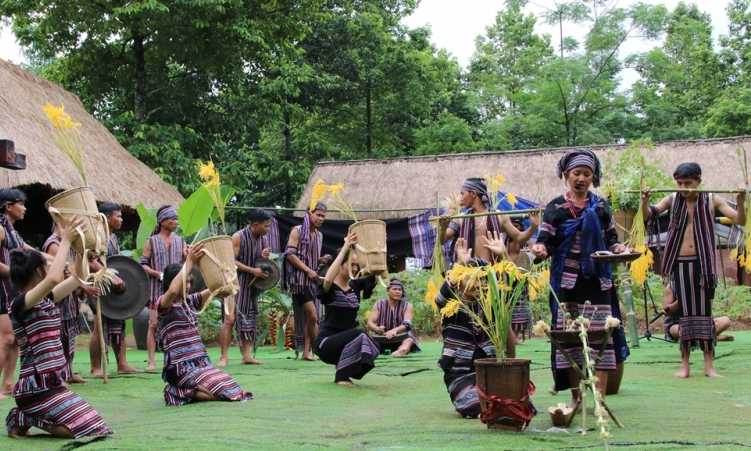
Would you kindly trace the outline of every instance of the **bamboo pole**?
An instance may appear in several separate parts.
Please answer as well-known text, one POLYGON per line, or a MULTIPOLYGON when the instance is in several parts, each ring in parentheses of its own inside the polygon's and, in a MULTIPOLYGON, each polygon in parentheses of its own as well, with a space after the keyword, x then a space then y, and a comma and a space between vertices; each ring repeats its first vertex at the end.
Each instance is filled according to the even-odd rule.
MULTIPOLYGON (((535 209, 507 210, 508 211, 489 211, 481 213, 463 214, 448 216, 445 218, 451 219, 472 218, 476 217, 491 216, 514 215, 528 213, 540 213, 544 210, 537 208, 535 209)), ((434 216, 429 218, 430 221, 438 220, 444 217, 442 216, 434 216)))
MULTIPOLYGON (((103 373, 103 383, 108 385, 108 368, 107 364, 108 354, 106 350, 105 344, 105 340, 102 319, 101 308, 100 303, 100 299, 98 296, 96 299, 96 323, 99 330, 99 339, 101 350, 101 366, 103 373)), ((125 346, 124 342, 121 346, 125 346)))
MULTIPOLYGON (((658 189, 650 190, 650 193, 715 193, 724 194, 737 193, 735 194, 747 192, 743 189, 684 189, 676 188, 670 189, 666 188, 664 189, 658 189)), ((641 190, 625 190, 622 192, 630 194, 637 193, 641 193, 641 190)))

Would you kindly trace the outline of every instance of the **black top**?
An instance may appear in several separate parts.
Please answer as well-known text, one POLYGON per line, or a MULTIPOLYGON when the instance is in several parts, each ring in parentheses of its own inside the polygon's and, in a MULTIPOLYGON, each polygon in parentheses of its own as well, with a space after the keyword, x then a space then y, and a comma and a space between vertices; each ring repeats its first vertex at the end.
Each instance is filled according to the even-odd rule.
POLYGON ((335 283, 333 283, 329 291, 324 293, 322 286, 319 286, 317 297, 325 307, 325 317, 318 334, 318 338, 324 338, 340 332, 356 328, 359 324, 357 318, 361 298, 370 298, 376 283, 374 276, 369 276, 349 281, 349 288, 346 292, 335 283))

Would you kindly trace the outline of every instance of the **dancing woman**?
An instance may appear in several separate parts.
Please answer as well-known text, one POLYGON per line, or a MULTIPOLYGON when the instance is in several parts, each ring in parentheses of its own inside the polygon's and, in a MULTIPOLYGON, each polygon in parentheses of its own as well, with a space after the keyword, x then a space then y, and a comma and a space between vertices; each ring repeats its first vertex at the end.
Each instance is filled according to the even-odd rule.
POLYGON ((361 297, 369 299, 375 286, 375 276, 354 279, 350 279, 350 268, 343 262, 348 256, 353 272, 357 272, 357 257, 352 251, 352 247, 356 241, 356 233, 350 232, 345 239, 344 244, 328 271, 323 282, 318 291, 318 297, 325 308, 325 318, 314 343, 313 351, 324 363, 336 365, 335 382, 341 386, 355 387, 351 379, 360 379, 374 367, 374 361, 380 352, 380 348, 368 335, 364 330, 357 328, 358 322, 357 316, 361 297))
POLYGON ((84 273, 85 258, 78 255, 73 275, 64 280, 64 272, 71 243, 78 235, 76 227, 83 227, 84 221, 73 217, 62 231, 59 250, 48 271, 44 256, 36 250, 15 249, 10 252, 10 277, 15 289, 20 292, 11 302, 9 315, 20 350, 21 364, 19 379, 13 390, 17 407, 11 409, 6 420, 8 435, 14 438, 25 437, 31 427, 37 427, 59 437, 74 438, 112 433, 99 415, 89 404, 67 388, 63 383, 70 377, 70 368, 66 360, 60 336, 61 326, 61 313, 56 303, 64 299, 77 288, 84 273))

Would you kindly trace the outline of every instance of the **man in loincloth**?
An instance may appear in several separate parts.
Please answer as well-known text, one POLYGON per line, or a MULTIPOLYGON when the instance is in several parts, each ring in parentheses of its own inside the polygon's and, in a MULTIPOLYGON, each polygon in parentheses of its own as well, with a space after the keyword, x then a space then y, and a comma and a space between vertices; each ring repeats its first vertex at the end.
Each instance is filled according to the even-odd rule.
POLYGON ((223 309, 224 318, 220 333, 221 356, 217 367, 225 367, 229 361, 227 353, 232 335, 232 325, 236 326, 243 364, 259 364, 263 363, 250 356, 250 347, 257 337, 257 317, 258 311, 257 302, 260 291, 251 284, 255 278, 268 278, 267 273, 253 266, 259 258, 268 258, 271 252, 267 236, 271 221, 271 212, 259 209, 250 214, 250 224, 245 228, 233 234, 232 239, 238 275, 239 291, 236 296, 235 312, 229 314, 223 309))
MULTIPOLYGON (((102 315, 102 326, 104 330, 105 344, 105 355, 109 354, 107 346, 112 346, 116 357, 118 374, 136 373, 143 372, 129 365, 126 357, 125 320, 115 320, 102 315)), ((120 247, 118 239, 114 232, 118 231, 122 226, 122 207, 114 203, 106 202, 99 205, 99 212, 105 215, 110 232, 107 249, 107 258, 113 256, 120 255, 120 247)), ((102 352, 99 335, 99 327, 96 321, 89 345, 92 376, 102 376, 101 362, 102 352)), ((123 281, 114 274, 112 289, 119 291, 125 290, 123 281)), ((90 262, 90 269, 95 272, 103 268, 102 262, 98 259, 90 262)))
POLYGON ((166 205, 157 209, 157 224, 150 237, 146 242, 139 262, 143 267, 150 278, 149 321, 149 330, 147 336, 148 362, 146 370, 156 370, 155 355, 157 346, 156 337, 156 330, 158 325, 157 316, 157 300, 162 296, 161 285, 164 270, 168 265, 181 262, 187 254, 187 247, 183 239, 175 233, 178 226, 178 212, 174 207, 166 205))
POLYGON ((330 259, 330 255, 321 256, 323 237, 319 229, 325 220, 326 206, 319 202, 311 211, 306 211, 302 225, 294 227, 291 231, 285 253, 284 276, 282 280, 282 288, 288 290, 292 294, 296 340, 296 351, 302 350, 302 360, 312 361, 316 360, 310 350, 318 334, 318 324, 321 314, 320 302, 316 296, 319 278, 317 271, 319 264, 323 265, 330 259))
MULTIPOLYGON (((656 218, 666 210, 670 211, 670 221, 662 263, 662 273, 666 282, 674 282, 676 298, 679 304, 680 344, 682 367, 675 375, 680 378, 687 378, 690 372, 689 357, 692 349, 701 348, 704 354, 706 377, 722 377, 713 368, 714 352, 716 341, 715 323, 712 318, 711 306, 717 281, 715 252, 714 215, 718 211, 740 226, 746 224, 745 193, 737 195, 738 211, 731 208, 723 198, 708 193, 686 192, 672 194, 662 199, 655 205, 649 207, 650 189, 645 187, 642 194, 641 210, 646 220, 656 218)), ((701 167, 696 163, 683 163, 677 167, 673 175, 679 189, 697 189, 701 183, 701 167)))

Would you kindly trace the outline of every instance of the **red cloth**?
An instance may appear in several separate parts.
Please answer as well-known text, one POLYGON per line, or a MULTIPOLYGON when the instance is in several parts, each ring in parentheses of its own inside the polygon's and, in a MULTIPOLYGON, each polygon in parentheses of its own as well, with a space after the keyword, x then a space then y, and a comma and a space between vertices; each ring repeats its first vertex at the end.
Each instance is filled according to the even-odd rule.
POLYGON ((505 399, 498 396, 488 396, 477 387, 477 393, 487 401, 487 408, 479 414, 478 418, 485 424, 503 417, 509 417, 519 422, 525 424, 523 430, 526 429, 537 412, 532 405, 528 401, 530 396, 534 393, 536 389, 532 381, 529 381, 529 387, 526 396, 519 400, 513 399, 505 399))

